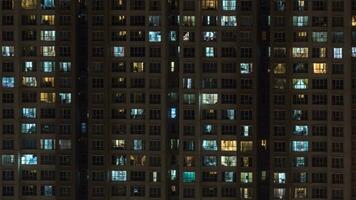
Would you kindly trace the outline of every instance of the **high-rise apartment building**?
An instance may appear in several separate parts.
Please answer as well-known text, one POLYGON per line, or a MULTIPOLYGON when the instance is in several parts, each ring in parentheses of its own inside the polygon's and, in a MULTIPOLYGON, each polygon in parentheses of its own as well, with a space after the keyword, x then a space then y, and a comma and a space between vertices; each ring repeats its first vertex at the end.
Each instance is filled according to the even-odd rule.
POLYGON ((0 0, 0 7, 0 142, 0 200, 52 199, 66 200, 77 199, 104 200, 113 199, 238 199, 245 200, 286 199, 345 200, 356 199, 356 151, 356 79, 356 0, 0 0))

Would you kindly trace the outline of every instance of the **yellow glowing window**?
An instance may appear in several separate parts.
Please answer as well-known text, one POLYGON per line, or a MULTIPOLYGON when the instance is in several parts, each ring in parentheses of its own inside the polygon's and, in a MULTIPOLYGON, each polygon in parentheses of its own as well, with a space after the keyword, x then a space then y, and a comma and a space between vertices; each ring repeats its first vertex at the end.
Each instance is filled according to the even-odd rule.
POLYGON ((284 63, 279 63, 275 65, 274 70, 274 74, 285 74, 286 72, 286 64, 284 63))
POLYGON ((356 26, 356 16, 352 16, 352 26, 356 26))
POLYGON ((132 72, 144 72, 144 62, 133 62, 132 67, 132 72))
POLYGON ((235 140, 222 140, 221 143, 221 151, 237 151, 237 141, 235 140))
POLYGON ((55 103, 55 93, 40 93, 40 101, 44 103, 55 103))
POLYGON ((304 32, 300 32, 296 33, 298 34, 298 37, 306 37, 307 36, 307 32, 302 31, 304 32))
POLYGON ((306 47, 293 47, 292 50, 292 54, 293 58, 308 58, 308 48, 306 47))
POLYGON ((245 152, 252 151, 253 144, 252 141, 241 141, 240 144, 240 150, 241 152, 245 152))
POLYGON ((35 9, 37 4, 37 2, 36 2, 37 0, 22 0, 21 4, 22 8, 27 9, 35 9))
POLYGON ((327 64, 325 63, 313 63, 313 72, 316 74, 323 74, 327 73, 327 64))
POLYGON ((23 76, 22 81, 23 86, 30 87, 36 87, 37 85, 37 81, 36 77, 24 77, 23 76))
POLYGON ((44 87, 54 87, 54 77, 43 77, 41 82, 41 86, 44 87))
POLYGON ((55 25, 55 15, 42 15, 41 18, 41 24, 44 25, 55 25))
POLYGON ((217 7, 217 0, 202 0, 202 9, 206 9, 208 10, 210 9, 215 10, 217 7))

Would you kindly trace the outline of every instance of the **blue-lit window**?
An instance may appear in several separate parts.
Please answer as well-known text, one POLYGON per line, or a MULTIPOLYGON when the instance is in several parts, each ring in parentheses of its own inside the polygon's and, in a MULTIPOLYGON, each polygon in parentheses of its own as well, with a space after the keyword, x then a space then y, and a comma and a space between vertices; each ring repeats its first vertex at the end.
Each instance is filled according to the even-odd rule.
POLYGON ((203 150, 217 151, 218 149, 217 141, 215 140, 203 140, 202 145, 203 150))
POLYGON ((24 154, 22 155, 21 156, 21 164, 24 165, 37 165, 37 156, 33 154, 24 154))
POLYGON ((41 187, 41 194, 46 197, 50 197, 55 195, 55 190, 54 186, 50 185, 45 185, 41 187))
POLYGON ((2 56, 5 57, 10 57, 14 56, 14 46, 2 46, 2 56))
POLYGON ((214 47, 205 47, 205 56, 208 57, 215 57, 216 56, 216 52, 214 47))
POLYGON ((307 160, 306 157, 295 157, 294 160, 294 166, 297 167, 303 167, 307 166, 307 162, 306 164, 307 160))
POLYGON ((42 71, 47 73, 54 72, 55 70, 55 62, 51 61, 45 61, 41 62, 42 71))
POLYGON ((169 114, 169 118, 174 119, 177 117, 177 109, 175 107, 171 107, 173 108, 170 108, 169 114))
POLYGON ((308 87, 308 79, 294 79, 292 80, 293 82, 293 88, 296 89, 300 90, 303 89, 307 89, 308 87))
POLYGON ((115 170, 111 171, 111 180, 117 182, 115 181, 119 182, 122 182, 127 181, 127 171, 124 171, 115 170))
POLYGON ((35 62, 30 61, 26 61, 25 63, 24 61, 23 70, 25 72, 32 72, 36 70, 34 63, 35 62))
POLYGON ((195 182, 196 178, 196 176, 195 172, 183 172, 183 182, 186 183, 190 183, 195 182))
POLYGON ((21 124, 21 133, 24 134, 32 134, 36 133, 36 124, 32 123, 25 123, 21 124))
POLYGON ((234 109, 226 109, 228 110, 223 110, 223 114, 225 115, 225 114, 227 115, 222 118, 230 120, 235 120, 236 118, 236 110, 234 109))
POLYGON ((204 124, 203 127, 203 133, 206 134, 212 134, 216 132, 216 126, 211 124, 204 124))
POLYGON ((236 172, 228 171, 227 172, 223 172, 223 181, 226 182, 231 183, 236 181, 236 172))
POLYGON ((41 0, 41 3, 42 9, 54 9, 55 7, 55 0, 41 0))
POLYGON ((113 46, 113 56, 116 57, 124 57, 125 55, 124 51, 124 47, 115 46, 114 48, 113 46))
POLYGON ((217 157, 215 156, 204 156, 203 159, 203 165, 206 166, 217 166, 217 157))
POLYGON ((149 42, 161 42, 161 32, 159 31, 149 31, 149 42))
POLYGON ((144 148, 143 140, 139 139, 135 139, 134 141, 133 139, 133 150, 138 151, 142 151, 144 148))
POLYGON ((237 3, 236 1, 238 0, 222 0, 222 10, 229 11, 235 11, 237 8, 237 3))
POLYGON ((211 31, 207 32, 203 32, 203 40, 206 41, 216 41, 217 37, 216 32, 212 32, 211 31))
POLYGON ((308 143, 309 145, 308 141, 292 141, 292 151, 297 152, 307 152, 308 150, 308 143))
POLYGON ((252 63, 240 63, 240 73, 243 74, 250 74, 252 71, 252 63))
POLYGON ((22 117, 25 118, 36 118, 36 108, 22 108, 22 117))
POLYGON ((2 87, 7 88, 13 88, 15 85, 15 78, 13 77, 3 77, 2 80, 2 87))
POLYGON ((237 17, 235 16, 221 16, 221 26, 237 26, 237 17))
POLYGON ((131 119, 144 119, 144 109, 131 109, 130 116, 131 114, 131 119))
POLYGON ((54 150, 55 148, 55 140, 53 139, 42 139, 40 140, 41 148, 41 149, 46 150, 54 150))
POLYGON ((63 104, 70 104, 72 102, 71 93, 59 93, 58 96, 59 98, 59 102, 63 104))
POLYGON ((293 128, 293 134, 296 135, 302 136, 304 135, 308 135, 308 126, 306 125, 295 125, 293 128))
POLYGON ((59 62, 59 70, 62 72, 70 72, 71 70, 71 62, 59 62))
POLYGON ((169 34, 169 40, 172 41, 176 41, 177 37, 177 35, 176 31, 170 31, 169 34))
POLYGON ((343 48, 333 48, 333 58, 336 59, 342 59, 343 57, 343 48))

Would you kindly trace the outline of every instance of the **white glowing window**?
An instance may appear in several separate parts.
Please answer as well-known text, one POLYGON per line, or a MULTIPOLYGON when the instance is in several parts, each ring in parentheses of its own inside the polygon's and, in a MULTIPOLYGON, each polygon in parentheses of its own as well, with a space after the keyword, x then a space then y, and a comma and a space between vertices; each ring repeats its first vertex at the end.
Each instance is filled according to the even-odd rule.
POLYGON ((341 48, 333 48, 333 58, 336 59, 342 59, 343 57, 343 49, 341 48))
POLYGON ((308 16, 293 16, 293 26, 301 27, 306 26, 308 26, 308 16))
POLYGON ((208 57, 215 57, 216 51, 214 47, 205 47, 205 56, 208 57))
POLYGON ((215 151, 219 150, 218 149, 217 141, 215 140, 203 140, 202 145, 203 150, 215 151))
POLYGON ((280 172, 282 173, 274 173, 274 180, 273 178, 274 183, 282 184, 286 183, 286 173, 280 172))
POLYGON ((149 31, 149 42, 161 42, 161 32, 159 31, 149 31))
POLYGON ((308 87, 308 79, 294 79, 292 80, 293 82, 293 88, 296 89, 307 89, 308 87))
POLYGON ((55 46, 41 46, 41 54, 42 56, 46 56, 51 57, 56 56, 55 46))
POLYGON ((70 104, 72 101, 72 97, 71 93, 60 93, 58 94, 59 100, 59 102, 62 104, 70 104))
POLYGON ((235 16, 221 16, 221 26, 237 26, 237 17, 235 16))
POLYGON ((53 61, 45 61, 41 62, 42 71, 47 73, 54 72, 55 70, 55 62, 53 61))
POLYGON ((222 10, 229 11, 233 11, 237 9, 237 0, 222 0, 222 10))
POLYGON ((241 172, 240 175, 241 183, 252 183, 253 181, 253 173, 251 172, 241 172))
POLYGON ((308 150, 308 143, 309 145, 308 141, 292 141, 292 151, 297 152, 307 152, 308 150))
POLYGON ((56 37, 56 31, 43 30, 42 32, 41 30, 41 40, 44 41, 55 41, 56 37))
POLYGON ((114 48, 113 46, 113 56, 116 57, 123 57, 125 56, 124 47, 119 46, 115 46, 114 48))
POLYGON ((114 170, 112 171, 111 172, 111 180, 117 182, 122 182, 127 181, 127 171, 114 170))
POLYGON ((218 94, 210 93, 212 94, 203 93, 202 96, 202 104, 217 104, 218 102, 218 94))
POLYGON ((292 50, 292 54, 293 58, 308 58, 308 48, 306 47, 293 47, 292 50))
POLYGON ((24 134, 32 134, 36 133, 36 124, 32 123, 25 123, 21 124, 21 133, 24 134))
POLYGON ((203 40, 206 41, 216 41, 217 37, 216 32, 208 31, 210 32, 203 32, 203 40))
POLYGON ((37 155, 31 154, 24 154, 22 155, 21 156, 21 164, 24 165, 37 165, 37 155))
POLYGON ((2 56, 5 57, 10 57, 14 56, 14 46, 2 46, 2 56))
POLYGON ((41 139, 40 141, 41 149, 46 150, 54 150, 55 148, 55 139, 41 139))
POLYGON ((224 166, 229 167, 233 167, 237 166, 237 157, 235 156, 221 156, 221 165, 224 166))
POLYGON ((25 118, 36 118, 36 108, 22 108, 22 117, 25 118))
POLYGON ((23 77, 22 80, 22 85, 28 87, 36 87, 37 85, 37 81, 36 77, 23 77))
POLYGON ((15 78, 13 77, 3 77, 2 80, 2 87, 7 88, 13 88, 15 85, 15 78))
POLYGON ((306 125, 295 125, 293 128, 293 134, 296 135, 302 136, 304 135, 308 135, 308 126, 306 125))
POLYGON ((243 74, 248 74, 252 73, 252 63, 240 63, 240 73, 243 74))

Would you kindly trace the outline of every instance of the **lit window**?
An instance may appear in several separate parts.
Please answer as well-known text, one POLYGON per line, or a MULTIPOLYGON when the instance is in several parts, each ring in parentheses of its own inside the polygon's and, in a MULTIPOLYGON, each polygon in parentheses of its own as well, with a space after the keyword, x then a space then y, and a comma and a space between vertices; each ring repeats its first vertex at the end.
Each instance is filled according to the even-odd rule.
POLYGON ((2 46, 2 56, 5 57, 10 57, 14 56, 14 46, 2 46))
POLYGON ((307 197, 307 188, 303 187, 304 188, 298 187, 294 189, 294 199, 306 199, 307 197))
POLYGON ((62 104, 70 104, 72 102, 71 93, 60 93, 58 94, 59 100, 59 102, 62 104))
POLYGON ((252 73, 252 63, 240 63, 240 73, 243 74, 248 74, 252 73))
POLYGON ((42 9, 54 9, 55 7, 55 0, 41 0, 41 3, 42 9))
POLYGON ((225 109, 227 110, 222 110, 223 114, 223 118, 226 119, 231 120, 235 120, 237 115, 236 116, 237 112, 235 109, 225 109))
POLYGON ((276 0, 276 2, 275 7, 276 5, 275 10, 278 11, 284 11, 286 9, 286 5, 285 0, 276 0))
POLYGON ((41 24, 44 25, 55 25, 55 15, 42 15, 41 18, 41 24))
POLYGON ((14 155, 2 155, 1 158, 1 164, 4 165, 13 165, 15 162, 14 155))
POLYGON ((237 17, 235 16, 221 16, 221 26, 237 26, 237 17))
POLYGON ((274 173, 274 174, 273 178, 274 176, 273 182, 278 184, 282 184, 286 183, 286 173, 274 173))
POLYGON ((183 182, 186 183, 190 183, 195 182, 196 178, 196 176, 195 172, 189 172, 185 171, 184 173, 183 171, 183 182))
POLYGON ((24 134, 32 134, 36 133, 36 124, 32 123, 25 123, 21 124, 21 133, 24 134))
POLYGON ((40 63, 42 64, 41 65, 42 71, 47 73, 54 72, 55 70, 55 62, 51 61, 44 61, 40 63))
POLYGON ((306 159, 307 161, 306 157, 295 157, 294 160, 294 166, 297 167, 305 167, 306 165, 306 159))
POLYGON ((203 140, 202 145, 203 150, 215 151, 219 150, 218 149, 217 141, 215 140, 203 140))
POLYGON ((237 151, 237 141, 235 140, 222 140, 221 143, 221 151, 237 151))
POLYGON ((286 191, 286 189, 284 188, 274 188, 274 199, 285 199, 286 191))
POLYGON ((203 93, 202 96, 202 104, 217 104, 218 102, 218 94, 213 93, 211 94, 203 93))
POLYGON ((127 181, 127 171, 122 171, 115 170, 111 171, 111 180, 117 182, 115 181, 119 182, 122 182, 127 181))
POLYGON ((113 56, 116 57, 124 57, 125 56, 124 47, 114 46, 113 49, 113 56))
POLYGON ((327 35, 327 32, 313 32, 312 35, 313 42, 327 42, 327 37, 328 39, 327 35))
POLYGON ((274 69, 273 70, 274 74, 285 74, 286 72, 286 64, 284 63, 279 63, 274 65, 274 69))
POLYGON ((13 77, 3 77, 2 80, 2 87, 7 88, 13 88, 15 85, 15 78, 13 77))
POLYGON ((177 117, 177 111, 175 107, 171 108, 170 107, 169 118, 174 119, 177 117))
POLYGON ((221 156, 221 164, 222 166, 233 167, 237 166, 237 157, 235 156, 221 156))
POLYGON ((297 152, 307 152, 308 150, 308 143, 309 145, 308 141, 292 141, 292 151, 297 152))
POLYGON ((237 4, 236 0, 222 0, 222 10, 229 11, 233 11, 237 9, 237 4))
POLYGON ((215 48, 213 47, 205 47, 205 56, 208 57, 215 57, 215 48))
POLYGON ((252 183, 253 181, 253 173, 251 172, 242 172, 240 173, 241 183, 252 183))
POLYGON ((253 126, 243 125, 241 127, 241 136, 245 137, 249 137, 251 135, 252 127, 253 126))
POLYGON ((302 136, 307 135, 308 135, 308 126, 306 125, 296 125, 294 126, 293 127, 293 134, 296 135, 302 136))
POLYGON ((43 196, 47 197, 51 197, 55 195, 55 187, 52 185, 45 185, 41 186, 41 193, 43 193, 43 196))
POLYGON ((215 10, 217 7, 217 0, 203 0, 201 1, 202 3, 202 9, 207 10, 215 10))
POLYGON ((22 80, 22 85, 28 87, 36 87, 37 85, 37 81, 36 77, 23 77, 22 80))
POLYGON ((177 35, 176 31, 170 31, 169 34, 169 40, 172 41, 176 41, 177 37, 177 35))
POLYGON ((293 88, 296 89, 307 89, 308 87, 308 79, 294 79, 292 80, 293 84, 293 88))
POLYGON ((149 31, 149 42, 161 42, 161 32, 159 31, 149 31))
POLYGON ((316 74, 326 74, 327 72, 327 64, 325 63, 313 63, 313 72, 316 74))
POLYGON ((60 151, 61 150, 68 150, 72 149, 71 140, 67 139, 59 139, 58 143, 60 151))
POLYGON ((36 118, 36 108, 22 108, 22 117, 27 118, 36 118))
POLYGON ((131 119, 144 119, 144 109, 131 109, 130 113, 131 117, 131 119))
POLYGON ((144 72, 144 62, 133 62, 132 65, 132 72, 144 72))
POLYGON ((217 157, 215 156, 203 156, 203 165, 206 166, 217 166, 217 157))
POLYGON ((206 134, 211 134, 215 133, 216 129, 216 126, 212 124, 204 124, 203 127, 203 133, 206 134))
POLYGON ((59 70, 62 72, 70 72, 71 70, 71 62, 59 62, 59 70))
POLYGON ((49 56, 51 57, 56 56, 55 46, 41 46, 41 55, 44 56, 49 56))
POLYGON ((334 59, 342 59, 343 57, 343 48, 333 48, 333 55, 334 59))
POLYGON ((223 172, 223 181, 229 183, 235 182, 236 176, 236 172, 231 172, 233 171, 225 172, 227 171, 223 172))
POLYGON ((240 151, 243 152, 251 152, 253 147, 253 142, 251 141, 240 141, 240 151))
POLYGON ((188 27, 192 27, 196 25, 196 20, 195 16, 183 16, 182 23, 182 25, 188 27))
POLYGON ((21 7, 25 9, 36 9, 37 1, 38 0, 22 0, 21 3, 21 7))
POLYGON ((211 41, 216 41, 217 38, 216 33, 217 32, 213 32, 209 31, 210 32, 203 32, 203 40, 208 42, 211 41))
POLYGON ((193 79, 191 78, 183 78, 183 88, 188 89, 192 89, 193 87, 193 79))
POLYGON ((56 31, 49 31, 45 30, 47 31, 41 31, 41 40, 44 41, 55 41, 56 37, 56 31))
POLYGON ((300 48, 302 47, 293 47, 292 50, 292 54, 293 58, 308 58, 308 48, 306 47, 300 48))
POLYGON ((24 64, 23 71, 26 72, 32 72, 36 70, 36 68, 34 64, 34 62, 30 61, 25 61, 24 64))
POLYGON ((21 156, 21 164, 24 165, 37 165, 37 156, 33 154, 24 154, 22 155, 21 156))
POLYGON ((356 26, 356 16, 352 16, 352 26, 356 26))
POLYGON ((139 139, 134 139, 133 142, 133 150, 138 151, 142 151, 144 148, 144 144, 143 140, 139 139))
POLYGON ((115 139, 117 140, 112 140, 112 148, 116 150, 124 150, 125 148, 125 140, 121 139, 115 139))
POLYGON ((301 27, 309 25, 308 24, 308 16, 293 16, 293 26, 301 27))
POLYGON ((51 93, 41 92, 40 95, 40 101, 44 103, 55 103, 55 93, 51 93))
POLYGON ((40 141, 41 149, 46 150, 54 150, 55 148, 55 139, 41 139, 40 141))

